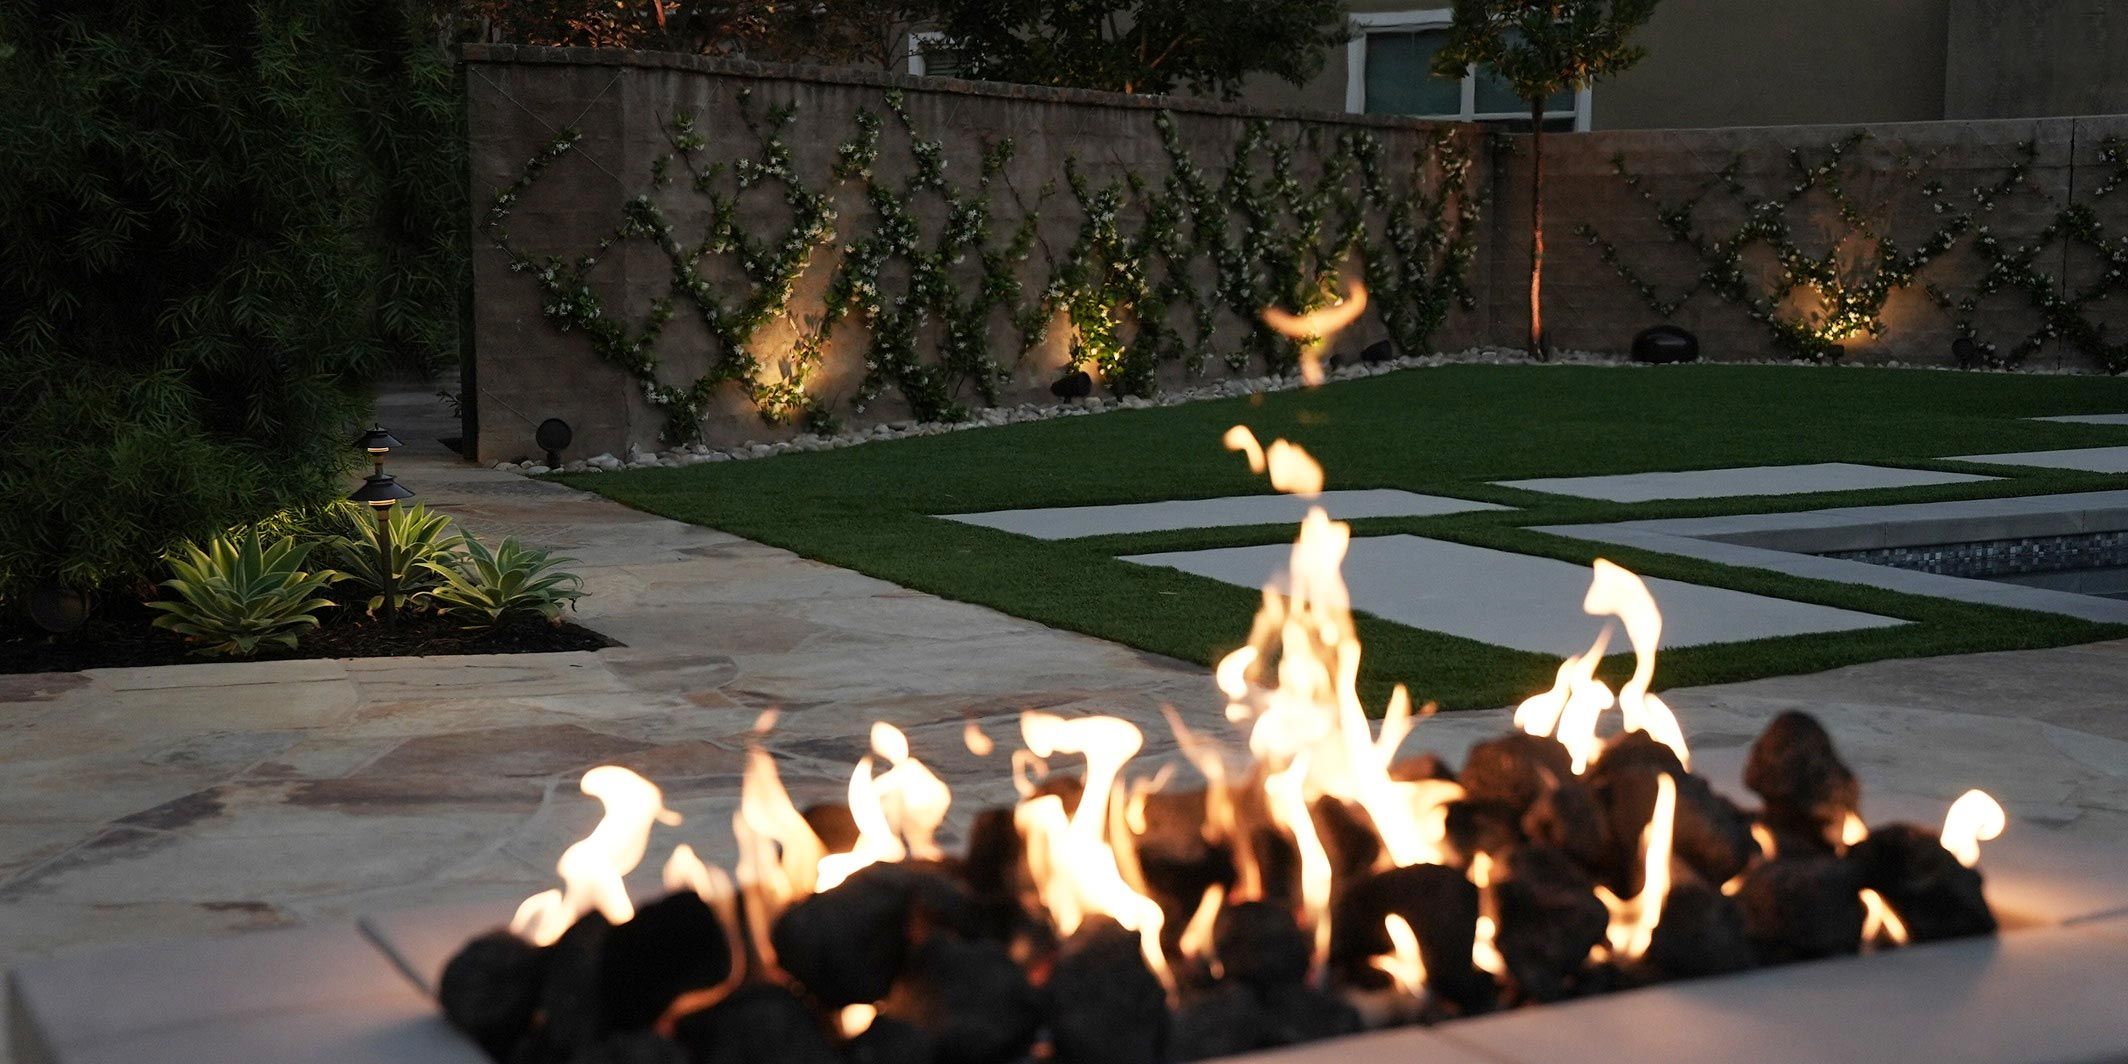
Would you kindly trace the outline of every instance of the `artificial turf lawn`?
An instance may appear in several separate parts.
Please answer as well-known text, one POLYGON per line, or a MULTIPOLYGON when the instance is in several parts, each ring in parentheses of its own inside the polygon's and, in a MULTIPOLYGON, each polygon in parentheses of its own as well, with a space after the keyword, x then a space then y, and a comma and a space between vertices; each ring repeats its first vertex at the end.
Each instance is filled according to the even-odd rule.
MULTIPOLYGON (((1244 640, 1260 595, 1199 576, 1118 561, 1117 554, 1290 541, 1290 524, 1048 541, 937 519, 932 514, 1264 493, 1269 487, 1219 442, 1228 426, 1247 423, 1265 443, 1280 436, 1305 446, 1326 467, 1328 488, 1391 488, 1509 504, 1514 511, 1353 521, 1355 535, 1410 533, 1586 563, 1601 553, 1637 572, 1907 619, 1902 627, 1682 648, 1661 654, 1658 689, 1806 672, 1877 659, 2071 644, 2128 635, 2128 627, 1830 583, 1543 535, 1529 526, 2121 488, 2124 477, 1943 462, 1932 456, 2128 444, 2128 428, 2024 421, 2042 415, 2128 411, 2128 379, 1882 369, 1699 365, 1656 369, 1461 365, 1396 373, 1308 390, 959 432, 779 458, 558 478, 647 511, 718 528, 895 583, 1207 665, 1244 640), (1494 487, 1503 479, 1837 461, 1987 473, 2003 481, 1833 494, 1618 504, 1494 487)), ((1361 617, 1363 695, 1377 709, 1394 681, 1449 709, 1503 705, 1548 686, 1558 660, 1361 617)), ((1605 673, 1622 677, 1630 659, 1612 658, 1605 673)))

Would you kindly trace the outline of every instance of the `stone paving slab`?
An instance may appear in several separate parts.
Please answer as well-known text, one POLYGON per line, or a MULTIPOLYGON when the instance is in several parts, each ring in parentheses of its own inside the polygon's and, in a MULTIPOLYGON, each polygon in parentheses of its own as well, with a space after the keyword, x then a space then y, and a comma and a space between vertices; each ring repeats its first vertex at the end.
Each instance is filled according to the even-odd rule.
POLYGON ((1625 503, 1665 500, 1784 495, 1966 483, 1998 479, 1979 475, 1834 462, 1821 463, 1578 477, 1543 478, 1496 482, 1501 486, 1540 492, 1625 503))
POLYGON ((1466 512, 1511 509, 1495 504, 1418 494, 1394 489, 1327 490, 1314 500, 1283 494, 1091 506, 1025 509, 941 515, 944 519, 1050 540, 1106 535, 1267 524, 1299 524, 1311 508, 1320 506, 1339 521, 1377 517, 1427 517, 1466 512))
POLYGON ((2025 452, 1953 456, 1943 460, 1995 465, 2004 465, 2071 470, 2098 473, 2128 473, 2128 445, 2025 452))
POLYGON ((1994 540, 2128 529, 2128 491, 2104 491, 1775 513, 1536 527, 1535 531, 1786 574, 2004 607, 2050 612, 2108 623, 2128 623, 2128 603, 2049 589, 1908 570, 1847 559, 1820 557, 1816 552, 1994 540))
POLYGON ((2086 414, 2049 416, 2030 419, 2041 421, 2064 423, 2113 426, 2128 426, 2128 413, 2115 413, 2113 414, 2086 414))
MULTIPOLYGON (((1343 567, 1355 608, 1387 620, 1516 649, 1564 655, 1585 650, 1602 623, 1579 609, 1589 581, 1588 567, 1562 561, 1406 535, 1354 538, 1343 567)), ((1663 642, 1666 647, 1729 642, 1789 635, 1886 627, 1905 622, 1861 613, 1670 580, 1647 581, 1665 615, 1663 642)), ((1282 574, 1292 548, 1278 544, 1129 556, 1124 561, 1169 567, 1246 587, 1260 587, 1282 574)))

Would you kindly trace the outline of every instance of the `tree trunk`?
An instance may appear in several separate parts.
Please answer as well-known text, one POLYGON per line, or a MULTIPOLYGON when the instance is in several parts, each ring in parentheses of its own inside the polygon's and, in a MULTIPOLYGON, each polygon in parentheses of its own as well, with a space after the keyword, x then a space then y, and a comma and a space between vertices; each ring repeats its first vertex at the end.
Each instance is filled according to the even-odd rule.
POLYGON ((1532 99, 1531 244, 1529 355, 1534 359, 1542 361, 1548 358, 1542 315, 1542 282, 1545 253, 1544 234, 1544 99, 1532 99))

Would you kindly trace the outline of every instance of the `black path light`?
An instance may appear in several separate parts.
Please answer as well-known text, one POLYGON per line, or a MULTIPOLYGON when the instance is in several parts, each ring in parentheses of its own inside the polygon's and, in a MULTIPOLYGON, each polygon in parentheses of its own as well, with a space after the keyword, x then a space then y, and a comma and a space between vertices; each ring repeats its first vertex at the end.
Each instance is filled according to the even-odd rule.
POLYGON ((562 464, 559 452, 573 441, 573 431, 566 421, 559 418, 548 418, 538 425, 535 432, 535 443, 545 451, 546 463, 550 469, 559 469, 562 464))
POLYGON ((393 446, 401 446, 400 441, 378 425, 358 435, 353 444, 369 454, 373 462, 373 472, 348 496, 350 500, 370 506, 377 517, 379 557, 382 566, 384 622, 388 625, 394 624, 395 616, 397 575, 390 526, 390 511, 402 500, 411 498, 416 494, 384 471, 384 458, 393 446))

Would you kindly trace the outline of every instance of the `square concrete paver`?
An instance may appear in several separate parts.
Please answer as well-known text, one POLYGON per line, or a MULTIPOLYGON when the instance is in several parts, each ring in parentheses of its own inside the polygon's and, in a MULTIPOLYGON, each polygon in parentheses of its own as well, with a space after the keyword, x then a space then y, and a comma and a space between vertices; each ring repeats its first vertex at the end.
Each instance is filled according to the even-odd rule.
POLYGON ((1944 460, 1981 464, 2021 466, 2103 473, 2128 473, 2128 445, 2027 452, 1955 456, 1944 460))
POLYGON ((1985 476, 1835 462, 1825 463, 1579 477, 1545 478, 1497 482, 1503 486, 1547 493, 1626 503, 1662 500, 1782 495, 1953 484, 1998 479, 1985 476))
POLYGON ((2128 426, 2128 413, 2114 413, 2110 414, 2086 414, 2039 417, 2032 420, 2062 423, 2114 426, 2128 426))
MULTIPOLYGON (((1343 567, 1355 608, 1390 621, 1515 649, 1554 654, 1578 653, 1586 648, 1601 624, 1579 609, 1591 576, 1587 566, 1455 543, 1403 535, 1353 539, 1343 567)), ((1648 583, 1664 614, 1663 646, 1732 642, 1778 636, 1887 627, 1905 622, 1862 613, 1662 579, 1649 579, 1648 583)), ((1281 544, 1130 556, 1123 560, 1172 568, 1251 588, 1282 578, 1291 547, 1281 544)))
POLYGON ((1094 506, 1025 509, 966 514, 940 515, 947 519, 1048 540, 1093 536, 1265 524, 1298 524, 1312 507, 1321 506, 1335 518, 1345 520, 1376 517, 1419 517, 1510 508, 1495 504, 1418 494, 1394 489, 1329 490, 1314 500, 1284 494, 1094 506))

